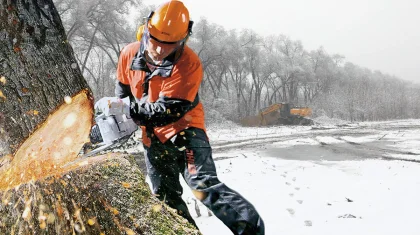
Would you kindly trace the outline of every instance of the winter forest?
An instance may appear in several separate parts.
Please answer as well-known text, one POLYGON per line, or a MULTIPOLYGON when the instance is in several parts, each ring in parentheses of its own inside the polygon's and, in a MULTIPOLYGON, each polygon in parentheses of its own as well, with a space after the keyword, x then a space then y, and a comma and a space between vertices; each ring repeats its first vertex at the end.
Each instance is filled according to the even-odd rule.
MULTIPOLYGON (((420 107, 417 102, 420 98, 420 85, 380 72, 361 67, 346 60, 345 56, 328 52, 321 46, 317 50, 307 51, 298 39, 292 39, 285 35, 274 35, 266 37, 257 34, 251 29, 227 29, 204 19, 194 19, 193 35, 187 44, 197 52, 203 63, 204 77, 200 94, 207 111, 207 122, 211 122, 218 116, 237 122, 246 116, 254 115, 263 108, 277 102, 287 102, 297 106, 307 106, 313 108, 313 117, 326 116, 351 121, 372 121, 415 118, 420 118, 420 107)), ((150 11, 155 6, 146 6, 139 0, 55 0, 54 2, 63 22, 68 40, 73 48, 81 70, 93 91, 95 98, 114 95, 115 74, 120 50, 127 44, 136 40, 136 31, 150 11)))

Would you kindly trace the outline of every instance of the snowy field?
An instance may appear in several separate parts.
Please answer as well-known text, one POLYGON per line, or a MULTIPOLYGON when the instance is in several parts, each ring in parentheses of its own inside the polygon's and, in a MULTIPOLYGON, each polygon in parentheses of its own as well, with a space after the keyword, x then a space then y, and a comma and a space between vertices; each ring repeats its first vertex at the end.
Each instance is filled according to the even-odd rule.
MULTIPOLYGON (((257 208, 265 223, 267 235, 296 234, 343 235, 348 234, 385 235, 390 234, 420 235, 420 226, 418 212, 420 208, 420 163, 407 160, 420 159, 420 120, 412 120, 350 124, 321 118, 314 127, 300 127, 243 128, 232 124, 219 129, 210 126, 208 132, 214 151, 214 157, 220 180, 243 195, 257 208)), ((233 234, 214 216, 208 216, 207 209, 200 203, 201 216, 197 217, 194 207, 193 195, 184 183, 184 198, 189 204, 190 211, 204 235, 225 235, 233 234)))

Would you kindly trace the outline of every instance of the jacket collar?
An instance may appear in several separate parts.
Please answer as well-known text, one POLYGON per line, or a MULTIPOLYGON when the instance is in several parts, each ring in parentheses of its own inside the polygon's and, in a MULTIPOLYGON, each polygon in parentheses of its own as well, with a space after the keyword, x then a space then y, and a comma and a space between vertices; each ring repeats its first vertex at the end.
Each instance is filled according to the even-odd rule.
POLYGON ((135 55, 132 61, 131 66, 131 70, 137 70, 144 71, 149 74, 150 74, 150 78, 157 75, 163 77, 170 77, 172 73, 174 65, 173 63, 175 57, 175 53, 173 53, 163 60, 162 64, 161 66, 157 66, 153 71, 150 70, 143 53, 144 49, 144 47, 142 43, 139 49, 139 50, 135 55))

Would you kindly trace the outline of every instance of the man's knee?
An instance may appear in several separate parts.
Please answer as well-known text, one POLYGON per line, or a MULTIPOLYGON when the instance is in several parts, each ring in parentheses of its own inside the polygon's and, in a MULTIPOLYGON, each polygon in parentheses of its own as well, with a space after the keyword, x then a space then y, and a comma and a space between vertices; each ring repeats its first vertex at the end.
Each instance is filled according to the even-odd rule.
POLYGON ((194 195, 198 200, 202 201, 207 198, 208 194, 207 192, 204 192, 192 189, 192 191, 194 195))

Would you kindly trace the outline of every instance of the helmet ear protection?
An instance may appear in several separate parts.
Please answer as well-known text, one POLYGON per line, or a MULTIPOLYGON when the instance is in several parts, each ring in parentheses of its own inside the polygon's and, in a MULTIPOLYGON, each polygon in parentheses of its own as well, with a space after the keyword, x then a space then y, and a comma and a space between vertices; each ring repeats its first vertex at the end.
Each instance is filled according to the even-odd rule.
POLYGON ((142 26, 141 24, 137 30, 136 35, 137 42, 138 41, 140 41, 142 37, 144 30, 145 25, 143 23, 142 26))

